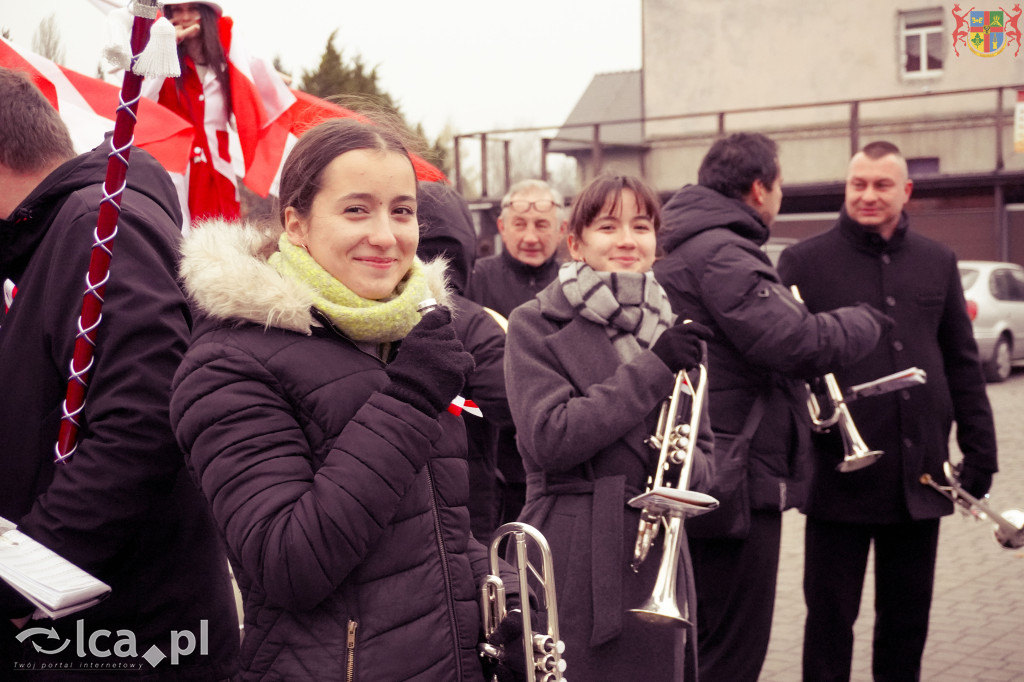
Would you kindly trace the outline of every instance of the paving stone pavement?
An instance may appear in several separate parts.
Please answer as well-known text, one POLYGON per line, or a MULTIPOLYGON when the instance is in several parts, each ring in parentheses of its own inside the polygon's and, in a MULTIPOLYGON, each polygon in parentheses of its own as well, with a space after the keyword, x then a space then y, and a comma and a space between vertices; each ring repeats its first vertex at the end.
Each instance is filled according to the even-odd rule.
MULTIPOLYGON (((955 513, 942 519, 929 633, 923 659, 922 678, 925 682, 1003 681, 1024 680, 1024 550, 1007 550, 999 546, 992 537, 992 525, 955 513)), ((802 589, 804 516, 792 509, 784 515, 777 597, 769 649, 759 682, 799 682, 803 624, 805 616, 802 589)), ((1016 368, 1008 382, 987 385, 994 412, 998 439, 1000 472, 996 475, 989 503, 993 510, 1024 509, 1024 368, 1016 368)), ((873 623, 874 584, 870 558, 856 630, 851 682, 871 682, 871 638, 873 623)), ((953 460, 961 456, 953 441, 953 460)))

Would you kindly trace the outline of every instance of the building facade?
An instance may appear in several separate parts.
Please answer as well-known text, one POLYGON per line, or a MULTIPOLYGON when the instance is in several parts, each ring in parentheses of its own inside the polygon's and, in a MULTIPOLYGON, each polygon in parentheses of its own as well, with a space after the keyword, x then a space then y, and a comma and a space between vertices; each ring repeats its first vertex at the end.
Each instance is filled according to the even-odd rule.
POLYGON ((824 229, 833 221, 842 202, 843 180, 850 153, 872 140, 885 139, 898 144, 909 161, 916 191, 908 209, 927 233, 953 246, 962 258, 1024 261, 1024 154, 1014 150, 1018 90, 1024 90, 1024 55, 1020 54, 1022 12, 1019 3, 1008 9, 939 4, 925 0, 834 0, 818 7, 786 0, 748 0, 729 4, 710 0, 643 0, 643 64, 632 90, 638 99, 641 128, 627 148, 609 134, 608 150, 602 147, 601 119, 610 123, 624 108, 623 78, 600 74, 556 139, 575 140, 575 149, 560 149, 578 158, 583 181, 601 169, 640 170, 664 194, 695 180, 700 160, 716 137, 738 131, 761 131, 779 142, 786 198, 775 235, 800 238, 824 229))

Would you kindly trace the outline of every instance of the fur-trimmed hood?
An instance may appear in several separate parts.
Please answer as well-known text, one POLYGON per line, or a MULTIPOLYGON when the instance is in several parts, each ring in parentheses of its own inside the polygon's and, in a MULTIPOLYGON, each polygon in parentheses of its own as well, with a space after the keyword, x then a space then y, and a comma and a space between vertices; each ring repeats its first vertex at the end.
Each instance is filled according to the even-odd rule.
MULTIPOLYGON (((266 261, 276 250, 281 231, 280 227, 262 227, 249 223, 237 223, 220 220, 210 220, 199 224, 187 234, 183 242, 180 275, 190 299, 201 312, 213 318, 242 321, 309 334, 314 327, 322 326, 312 312, 314 295, 311 288, 302 283, 283 277, 266 261)), ((446 261, 439 258, 424 264, 423 268, 429 290, 440 304, 451 307, 451 298, 446 277, 446 261)))

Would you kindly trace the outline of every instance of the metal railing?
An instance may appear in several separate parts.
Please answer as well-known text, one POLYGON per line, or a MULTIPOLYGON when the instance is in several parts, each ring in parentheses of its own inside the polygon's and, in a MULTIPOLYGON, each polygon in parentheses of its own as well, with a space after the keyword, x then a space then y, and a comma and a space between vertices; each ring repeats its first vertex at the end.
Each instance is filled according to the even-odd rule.
MULTIPOLYGON (((509 154, 509 135, 559 130, 555 137, 540 136, 540 178, 548 180, 548 157, 553 142, 581 145, 584 140, 589 140, 589 154, 595 173, 602 167, 605 150, 626 146, 645 150, 653 143, 683 139, 712 141, 733 131, 728 120, 734 117, 845 106, 847 110, 845 128, 851 155, 859 151, 862 132, 873 127, 900 122, 899 115, 885 119, 862 120, 863 106, 902 101, 990 93, 995 95, 992 110, 974 106, 961 113, 965 116, 993 119, 994 173, 1004 169, 1003 134, 1007 119, 1013 120, 1012 103, 1009 110, 1004 101, 1004 91, 1009 90, 1013 92, 1024 89, 1024 85, 1007 85, 993 87, 962 89, 892 96, 720 110, 712 110, 682 114, 564 124, 560 125, 510 128, 460 134, 453 137, 454 155, 454 182, 459 192, 464 193, 462 141, 475 139, 479 141, 481 200, 491 197, 489 179, 491 159, 487 151, 495 141, 500 143, 503 150, 502 156, 504 189, 511 184, 512 169, 509 154), (651 124, 701 120, 715 120, 714 129, 678 136, 651 136, 646 132, 651 124), (634 145, 602 140, 602 131, 612 126, 640 123, 641 139, 634 145), (564 137, 565 131, 579 129, 590 132, 576 139, 564 137)), ((808 130, 815 127, 805 124, 782 125, 772 127, 771 134, 808 130)), ((950 128, 955 127, 960 118, 954 116, 945 120, 950 128)))

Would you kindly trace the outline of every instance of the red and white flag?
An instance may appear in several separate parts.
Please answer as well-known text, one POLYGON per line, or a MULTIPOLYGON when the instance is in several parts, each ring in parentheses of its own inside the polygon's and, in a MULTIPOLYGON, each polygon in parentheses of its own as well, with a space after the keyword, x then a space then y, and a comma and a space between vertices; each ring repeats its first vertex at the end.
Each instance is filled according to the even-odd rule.
MULTIPOLYGON (((105 134, 113 130, 120 93, 120 87, 79 73, 59 65, 0 37, 0 66, 26 73, 61 115, 69 130, 76 152, 81 153, 92 149, 103 142, 105 134)), ((192 124, 156 103, 143 98, 139 105, 134 144, 152 154, 169 172, 183 177, 188 161, 192 136, 192 124)))
MULTIPOLYGON (((281 171, 286 157, 303 132, 329 118, 363 118, 351 110, 287 86, 269 61, 248 53, 243 40, 238 40, 233 19, 223 15, 218 21, 218 31, 229 62, 232 104, 238 146, 241 150, 243 163, 235 169, 248 188, 260 196, 276 195, 281 171)), ((441 171, 417 155, 411 155, 418 179, 422 181, 444 181, 448 180, 441 171)), ((126 5, 125 0, 90 0, 94 6, 107 13, 126 5)))

